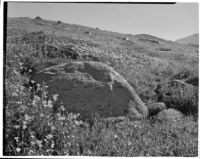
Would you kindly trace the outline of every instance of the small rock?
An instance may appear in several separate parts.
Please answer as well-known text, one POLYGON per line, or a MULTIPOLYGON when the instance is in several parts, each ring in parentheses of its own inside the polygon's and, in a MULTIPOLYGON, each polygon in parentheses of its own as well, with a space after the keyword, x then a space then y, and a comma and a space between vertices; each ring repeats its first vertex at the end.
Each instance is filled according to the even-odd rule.
POLYGON ((149 110, 149 116, 152 116, 157 114, 163 110, 167 108, 166 107, 165 103, 161 102, 158 102, 154 103, 147 104, 149 105, 147 106, 149 110))
POLYGON ((125 41, 129 41, 129 38, 127 37, 124 38, 125 41))
POLYGON ((89 35, 93 35, 93 33, 89 31, 84 32, 89 35))
POLYGON ((35 17, 35 20, 41 20, 43 19, 39 16, 35 17))
POLYGON ((183 120, 184 116, 181 112, 175 109, 171 108, 170 109, 166 109, 162 111, 159 113, 158 112, 157 118, 159 121, 174 122, 178 121, 183 120))

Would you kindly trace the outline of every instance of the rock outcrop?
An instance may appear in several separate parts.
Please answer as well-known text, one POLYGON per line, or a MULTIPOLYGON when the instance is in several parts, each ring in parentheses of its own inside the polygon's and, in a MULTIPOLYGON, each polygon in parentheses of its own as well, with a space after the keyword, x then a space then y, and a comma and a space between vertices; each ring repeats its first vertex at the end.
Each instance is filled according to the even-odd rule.
POLYGON ((58 104, 62 102, 67 110, 72 112, 79 113, 82 119, 88 119, 92 118, 94 114, 99 114, 100 117, 111 117, 124 116, 128 115, 131 119, 139 119, 147 117, 148 113, 148 109, 138 96, 134 90, 126 80, 119 74, 110 67, 102 63, 98 62, 72 62, 68 63, 63 63, 53 67, 48 68, 35 74, 33 79, 40 83, 44 82, 49 86, 48 89, 49 94, 59 94, 58 101, 57 99, 58 104))

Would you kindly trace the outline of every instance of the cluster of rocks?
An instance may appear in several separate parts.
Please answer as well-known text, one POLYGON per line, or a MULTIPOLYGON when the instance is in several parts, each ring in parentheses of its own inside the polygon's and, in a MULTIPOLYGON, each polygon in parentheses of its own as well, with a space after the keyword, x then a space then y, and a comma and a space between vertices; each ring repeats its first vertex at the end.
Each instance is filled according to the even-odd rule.
POLYGON ((173 109, 167 109, 164 103, 156 103, 146 104, 142 102, 142 101, 128 82, 118 73, 111 67, 99 62, 80 62, 75 61, 75 62, 64 63, 48 68, 37 73, 35 75, 33 78, 36 81, 41 83, 45 82, 49 86, 48 89, 49 94, 59 94, 59 96, 56 105, 63 103, 65 107, 68 111, 76 113, 80 113, 81 120, 92 119, 96 113, 101 118, 105 118, 114 117, 118 118, 127 116, 131 119, 142 119, 147 118, 150 116, 156 116, 158 120, 163 121, 172 121, 181 120, 184 115, 177 110, 173 109))

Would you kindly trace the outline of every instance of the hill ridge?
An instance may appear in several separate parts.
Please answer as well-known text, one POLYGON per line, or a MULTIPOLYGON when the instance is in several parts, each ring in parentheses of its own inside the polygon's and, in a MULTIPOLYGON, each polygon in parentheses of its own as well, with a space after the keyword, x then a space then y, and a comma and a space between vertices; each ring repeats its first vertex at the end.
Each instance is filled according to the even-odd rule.
POLYGON ((175 42, 183 44, 192 44, 199 45, 199 33, 196 33, 191 35, 175 40, 175 42))

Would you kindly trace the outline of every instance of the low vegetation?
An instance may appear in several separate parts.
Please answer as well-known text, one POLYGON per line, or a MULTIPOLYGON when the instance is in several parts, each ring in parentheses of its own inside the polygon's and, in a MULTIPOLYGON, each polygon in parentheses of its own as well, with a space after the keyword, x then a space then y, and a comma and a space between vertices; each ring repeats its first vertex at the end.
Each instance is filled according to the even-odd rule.
MULTIPOLYGON (((4 128, 5 132, 4 137, 4 156, 17 155, 21 156, 26 155, 44 155, 115 156, 186 156, 190 157, 198 155, 198 87, 194 86, 195 89, 170 84, 171 80, 193 79, 198 78, 198 61, 196 57, 196 51, 191 50, 188 54, 186 52, 191 49, 186 46, 185 51, 179 53, 176 49, 177 45, 172 43, 170 47, 162 47, 167 49, 159 51, 151 45, 161 45, 159 44, 148 44, 142 40, 143 46, 139 41, 135 41, 134 37, 129 37, 128 41, 123 40, 124 35, 93 29, 92 32, 97 36, 88 37, 84 32, 91 29, 62 23, 56 31, 54 29, 54 23, 47 21, 43 21, 43 25, 48 24, 44 33, 43 26, 39 25, 40 30, 36 31, 31 29, 36 29, 34 20, 23 18, 8 20, 8 33, 6 53, 5 72, 5 92, 4 97, 5 119, 4 128), (131 121, 127 119, 121 122, 116 123, 100 120, 97 115, 93 125, 86 121, 79 120, 79 114, 74 114, 66 111, 62 103, 57 106, 58 111, 54 110, 54 104, 59 94, 48 95, 46 84, 38 84, 31 80, 31 76, 37 71, 64 62, 72 61, 74 59, 60 57, 50 58, 46 56, 43 47, 46 44, 60 47, 72 45, 78 47, 81 54, 87 53, 98 58, 100 62, 108 64, 125 77, 133 87, 144 102, 164 102, 168 108, 175 108, 181 111, 185 114, 184 120, 171 123, 158 121, 154 116, 142 121, 131 121), (16 32, 20 28, 26 28, 24 32, 16 32), (21 21, 30 21, 21 26, 21 21), (177 54, 182 56, 181 60, 177 58, 177 54), (62 37, 60 32, 63 32, 62 37)), ((76 59, 79 60, 88 60, 86 59, 76 59)))

